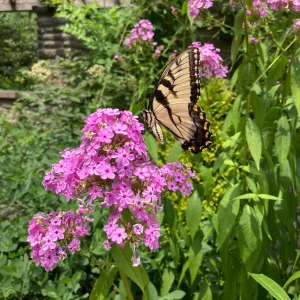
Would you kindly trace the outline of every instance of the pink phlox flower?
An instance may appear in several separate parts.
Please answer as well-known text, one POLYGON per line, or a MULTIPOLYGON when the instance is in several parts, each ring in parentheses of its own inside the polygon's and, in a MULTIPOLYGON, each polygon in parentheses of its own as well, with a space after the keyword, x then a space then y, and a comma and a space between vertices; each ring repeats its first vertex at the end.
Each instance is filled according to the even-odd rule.
POLYGON ((93 185, 92 189, 89 190, 89 194, 91 197, 91 199, 92 201, 96 199, 97 198, 101 198, 103 196, 102 192, 102 188, 97 186, 96 183, 93 183, 93 185))
POLYGON ((73 235, 76 237, 83 237, 88 235, 89 234, 88 230, 86 226, 77 226, 75 230, 73 231, 73 235))
POLYGON ((109 144, 111 143, 113 136, 114 138, 114 133, 111 128, 106 127, 106 128, 101 129, 101 130, 99 134, 99 141, 104 143, 109 144))
POLYGON ((138 252, 138 245, 134 244, 134 252, 133 250, 134 254, 132 258, 133 266, 134 267, 135 267, 139 266, 141 262, 140 259, 138 252))
POLYGON ((202 47, 200 42, 194 42, 188 47, 191 48, 199 48, 200 50, 200 59, 201 67, 199 71, 200 72, 200 76, 206 77, 207 78, 214 77, 218 78, 225 77, 228 71, 228 68, 222 65, 223 60, 221 56, 219 55, 220 49, 216 48, 215 48, 213 44, 204 44, 202 47))
POLYGON ((48 235, 46 235, 43 239, 42 237, 42 242, 43 244, 41 249, 41 253, 43 253, 47 251, 48 250, 52 250, 56 248, 56 242, 55 244, 56 239, 54 238, 53 240, 52 236, 48 235))
POLYGON ((145 245, 150 247, 149 248, 152 250, 156 250, 158 247, 158 240, 160 235, 159 228, 160 227, 155 227, 150 225, 146 230, 145 228, 145 245))
POLYGON ((56 251, 46 251, 41 259, 41 264, 45 269, 47 272, 54 268, 59 260, 59 256, 58 258, 56 251))
POLYGON ((123 166, 128 166, 130 163, 130 161, 133 161, 135 157, 134 154, 130 153, 130 151, 129 149, 121 148, 122 147, 118 148, 117 153, 112 157, 116 158, 116 161, 117 163, 122 165, 123 166))
POLYGON ((55 241, 60 240, 64 238, 64 234, 65 230, 64 228, 60 228, 56 226, 50 227, 49 227, 48 231, 48 235, 50 235, 52 240, 55 241))
POLYGON ((128 235, 125 231, 125 228, 121 227, 117 228, 114 232, 113 230, 111 238, 112 241, 118 243, 116 244, 120 244, 122 243, 124 239, 126 239, 128 235))
POLYGON ((154 36, 153 27, 150 21, 142 19, 138 23, 134 25, 134 28, 130 30, 131 35, 125 40, 125 45, 129 47, 129 48, 133 45, 140 41, 145 42, 143 41, 151 40, 154 36))
POLYGON ((251 36, 249 39, 249 41, 250 43, 255 45, 256 44, 259 42, 258 39, 254 38, 256 37, 251 36))
POLYGON ((109 239, 110 238, 112 237, 112 233, 116 231, 118 229, 118 225, 117 224, 113 222, 110 222, 106 225, 105 225, 103 230, 105 231, 109 239))
POLYGON ((80 251, 80 241, 78 239, 74 238, 73 238, 71 242, 67 245, 67 249, 68 247, 73 255, 76 251, 80 251))
POLYGON ((150 176, 150 174, 149 170, 147 166, 143 167, 137 167, 135 171, 134 170, 134 175, 139 177, 139 179, 144 180, 148 177, 150 176))
POLYGON ((189 0, 188 5, 189 9, 189 13, 192 17, 196 18, 199 14, 200 13, 200 9, 207 9, 209 8, 213 5, 213 1, 211 0, 189 0))
POLYGON ((113 172, 116 172, 116 168, 108 163, 103 163, 100 168, 100 165, 97 171, 101 178, 102 179, 114 179, 116 176, 117 175, 113 172))
POLYGON ((133 227, 133 232, 138 235, 141 235, 143 232, 143 226, 140 224, 134 224, 133 227))
POLYGON ((296 33, 296 32, 299 33, 300 33, 300 19, 296 19, 295 23, 293 25, 293 30, 292 31, 296 33))
POLYGON ((177 12, 177 8, 173 7, 175 6, 170 6, 171 12, 173 14, 175 14, 177 12))
POLYGON ((111 246, 109 241, 107 240, 106 240, 102 243, 104 244, 104 248, 107 250, 111 249, 111 246))
POLYGON ((158 198, 157 194, 155 192, 153 187, 152 186, 148 186, 143 192, 142 194, 145 199, 149 201, 153 201, 156 202, 158 198))
POLYGON ((121 206, 120 208, 122 209, 128 206, 133 202, 134 196, 134 192, 132 190, 128 189, 126 190, 121 190, 119 195, 118 196, 119 201, 121 206))
POLYGON ((114 125, 113 129, 116 134, 127 135, 127 131, 128 125, 120 122, 118 122, 114 125))
POLYGON ((248 7, 247 6, 246 13, 249 15, 253 15, 261 17, 267 16, 268 12, 268 8, 266 3, 264 1, 258 0, 254 0, 252 4, 252 9, 251 9, 248 7))

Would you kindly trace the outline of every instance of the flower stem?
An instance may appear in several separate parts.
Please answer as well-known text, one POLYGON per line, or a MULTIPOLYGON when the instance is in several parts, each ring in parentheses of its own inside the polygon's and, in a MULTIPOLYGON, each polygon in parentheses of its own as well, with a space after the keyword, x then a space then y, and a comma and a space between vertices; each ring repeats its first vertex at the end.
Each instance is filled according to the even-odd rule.
POLYGON ((120 270, 119 271, 120 275, 122 280, 127 294, 128 300, 134 300, 134 298, 131 291, 128 279, 126 275, 120 270))

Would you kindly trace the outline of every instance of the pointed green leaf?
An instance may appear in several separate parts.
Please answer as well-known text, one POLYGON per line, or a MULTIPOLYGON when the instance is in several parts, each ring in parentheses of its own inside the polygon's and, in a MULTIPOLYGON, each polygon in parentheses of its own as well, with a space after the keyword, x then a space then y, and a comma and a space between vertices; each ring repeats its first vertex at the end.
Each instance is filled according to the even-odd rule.
POLYGON ((149 283, 149 279, 147 273, 142 266, 134 267, 132 265, 132 261, 133 253, 129 245, 125 245, 125 247, 123 248, 116 244, 113 244, 111 250, 114 260, 118 269, 125 273, 126 276, 128 277, 138 285, 144 293, 149 283))
POLYGON ((158 294, 156 289, 152 282, 149 283, 146 293, 143 296, 142 300, 157 300, 158 298, 158 294))
POLYGON ((250 119, 249 118, 246 124, 246 138, 249 148, 251 154, 256 164, 258 170, 259 170, 261 154, 262 152, 262 143, 260 131, 258 127, 255 122, 250 119))
POLYGON ((220 203, 218 209, 217 213, 213 219, 213 224, 215 229, 217 233, 217 245, 219 250, 231 232, 233 228, 236 221, 237 216, 239 212, 240 201, 234 199, 239 195, 240 191, 239 185, 237 184, 229 189, 225 194, 220 203))
POLYGON ((189 269, 191 280, 191 284, 193 284, 196 278, 200 267, 202 263, 203 254, 202 247, 202 240, 200 234, 198 233, 195 238, 188 252, 189 262, 189 269))
POLYGON ((257 196, 262 199, 271 200, 276 200, 274 201, 280 200, 284 200, 282 199, 272 195, 264 194, 258 194, 257 196))
POLYGON ((183 299, 184 295, 185 297, 185 292, 181 290, 176 290, 172 292, 167 295, 157 298, 160 300, 176 300, 183 299))
POLYGON ((167 294, 170 290, 174 281, 175 277, 175 276, 171 269, 166 268, 163 273, 162 278, 161 292, 161 296, 163 296, 167 294))
POLYGON ((168 157, 167 162, 174 162, 178 160, 180 155, 183 151, 183 150, 180 144, 176 142, 172 145, 172 146, 169 153, 168 157))
POLYGON ((291 83, 292 99, 296 107, 298 114, 299 117, 300 113, 300 71, 299 56, 298 58, 296 54, 295 57, 292 58, 291 67, 291 83))
POLYGON ((193 239, 195 235, 199 228, 201 220, 202 212, 202 205, 201 200, 197 191, 195 191, 190 198, 187 206, 186 215, 186 219, 188 228, 192 238, 193 239))
POLYGON ((248 194, 241 195, 235 198, 235 200, 248 199, 252 199, 256 197, 257 197, 257 195, 252 193, 246 193, 248 194))
POLYGON ((275 150, 281 167, 283 167, 287 161, 287 157, 289 152, 291 140, 291 136, 290 129, 287 117, 286 115, 282 115, 278 121, 277 125, 277 129, 275 137, 275 150))
POLYGON ((97 280, 93 287, 92 291, 90 295, 90 300, 105 300, 107 296, 114 281, 117 272, 117 268, 115 266, 111 266, 108 270, 101 269, 100 276, 97 280))
POLYGON ((271 296, 272 296, 277 300, 290 300, 290 298, 282 288, 274 281, 268 277, 263 274, 249 274, 263 287, 268 291, 271 296))
POLYGON ((198 300, 213 300, 213 298, 211 290, 209 286, 206 281, 204 281, 200 289, 200 291, 199 295, 198 300))
POLYGON ((145 134, 145 143, 149 154, 152 160, 156 163, 157 163, 158 159, 158 149, 157 142, 151 133, 147 132, 145 134))
POLYGON ((243 211, 239 221, 238 232, 238 241, 240 254, 245 266, 247 271, 251 271, 253 267, 256 263, 259 255, 262 242, 262 233, 260 225, 258 220, 255 216, 255 212, 254 212, 253 208, 246 204, 243 209, 243 211))
POLYGON ((289 278, 285 284, 284 283, 283 289, 286 289, 289 284, 293 281, 299 278, 300 278, 300 271, 295 272, 290 278, 289 278))

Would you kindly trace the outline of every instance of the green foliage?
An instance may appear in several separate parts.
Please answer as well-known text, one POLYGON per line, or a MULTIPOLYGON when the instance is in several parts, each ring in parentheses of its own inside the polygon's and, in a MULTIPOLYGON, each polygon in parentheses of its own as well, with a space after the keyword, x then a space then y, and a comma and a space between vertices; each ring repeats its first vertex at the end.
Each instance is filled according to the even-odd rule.
MULTIPOLYGON (((299 39, 291 32, 292 14, 271 12, 262 22, 246 14, 244 8, 238 10, 223 2, 218 13, 203 11, 198 19, 192 20, 187 14, 187 1, 133 1, 134 7, 99 9, 95 3, 76 7, 66 1, 51 1, 51 5, 57 6, 57 15, 71 21, 61 29, 80 39, 89 50, 82 56, 40 64, 32 68, 30 75, 40 82, 35 87, 37 97, 26 95, 15 106, 18 117, 15 123, 8 123, 2 116, 0 126, 0 198, 1 233, 0 240, 0 298, 61 299, 134 299, 273 299, 296 299, 300 293, 299 278, 299 192, 300 188, 299 83, 299 39), (158 144, 149 132, 145 132, 145 139, 151 159, 159 164, 179 160, 188 164, 196 171, 195 192, 187 199, 179 195, 164 197, 164 210, 158 216, 161 227, 161 245, 157 252, 139 249, 143 266, 134 269, 131 263, 132 249, 114 247, 109 254, 103 249, 105 212, 95 211, 92 236, 85 240, 83 253, 68 259, 48 275, 29 259, 29 247, 26 241, 26 224, 35 212, 54 210, 58 208, 72 208, 72 204, 65 204, 65 200, 45 191, 41 184, 44 173, 59 159, 58 153, 68 146, 72 147, 78 144, 84 117, 99 107, 116 107, 130 110, 136 114, 140 113, 166 63, 174 57, 173 50, 186 48, 192 41, 201 40, 204 28, 214 29, 214 43, 221 45, 231 37, 231 80, 215 79, 204 82, 198 104, 207 114, 215 142, 209 151, 196 155, 183 151, 171 135, 166 132, 164 145, 158 144), (160 57, 154 56, 151 44, 128 49, 123 43, 133 25, 141 18, 147 18, 154 24, 157 44, 165 46, 160 57), (248 43, 251 35, 260 39, 259 44, 248 43), (172 4, 179 10, 174 15, 169 11, 172 4), (120 59, 114 59, 115 54, 120 55, 120 59)), ((28 40, 29 35, 19 33, 20 46, 29 51, 33 39, 28 40)), ((2 87, 13 87, 11 80, 2 87)), ((31 57, 25 65, 33 63, 31 57)))
POLYGON ((0 52, 1 59, 0 66, 0 89, 10 89, 25 90, 30 88, 33 83, 27 75, 27 71, 33 62, 37 60, 37 27, 35 15, 33 14, 21 12, 6 13, 0 12, 0 37, 1 35, 0 52))

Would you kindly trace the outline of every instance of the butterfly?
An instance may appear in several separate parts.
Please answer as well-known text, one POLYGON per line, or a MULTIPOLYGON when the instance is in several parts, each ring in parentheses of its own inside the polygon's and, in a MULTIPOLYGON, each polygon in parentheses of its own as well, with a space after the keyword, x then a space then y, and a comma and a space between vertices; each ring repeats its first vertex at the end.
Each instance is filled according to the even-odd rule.
POLYGON ((189 48, 178 56, 166 67, 151 96, 147 110, 143 110, 143 117, 151 129, 156 139, 163 143, 164 140, 161 126, 164 126, 179 142, 184 150, 190 150, 194 153, 198 153, 209 147, 213 142, 211 138, 211 132, 209 131, 210 123, 206 118, 206 113, 196 104, 200 95, 200 49, 196 48, 189 48))

